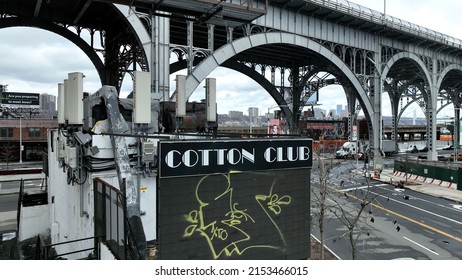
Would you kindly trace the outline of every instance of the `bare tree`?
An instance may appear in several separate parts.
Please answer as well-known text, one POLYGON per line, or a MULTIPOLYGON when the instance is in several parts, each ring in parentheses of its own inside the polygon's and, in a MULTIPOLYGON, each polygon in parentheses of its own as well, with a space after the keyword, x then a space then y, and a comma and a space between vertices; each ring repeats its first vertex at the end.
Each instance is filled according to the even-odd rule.
MULTIPOLYGON (((336 219, 348 229, 341 236, 331 237, 335 240, 341 238, 347 237, 351 250, 351 255, 352 259, 356 259, 357 255, 357 245, 360 238, 366 236, 370 236, 373 232, 370 223, 374 223, 375 220, 372 214, 373 202, 380 194, 374 193, 370 189, 370 173, 365 170, 364 175, 366 180, 362 187, 349 191, 341 190, 337 187, 333 186, 331 182, 332 177, 340 175, 331 170, 337 165, 343 165, 348 167, 342 173, 350 175, 339 182, 342 187, 346 181, 354 182, 358 180, 352 174, 356 162, 345 160, 338 162, 334 161, 333 158, 323 159, 318 153, 318 165, 316 171, 316 186, 312 186, 311 191, 311 197, 312 219, 313 225, 317 226, 319 230, 319 241, 322 248, 324 248, 325 242, 325 224, 332 219, 336 219)), ((321 259, 325 258, 321 249, 321 259)))
POLYGON ((337 192, 337 197, 332 199, 336 206, 329 208, 331 213, 345 226, 347 230, 345 234, 348 238, 349 243, 351 250, 351 256, 353 260, 356 259, 357 254, 357 246, 359 238, 365 234, 369 237, 371 229, 368 225, 369 222, 373 223, 375 220, 373 216, 371 216, 372 212, 371 208, 366 212, 367 209, 379 194, 375 194, 370 191, 370 182, 367 176, 366 177, 365 189, 356 190, 353 192, 337 192))
MULTIPOLYGON (((328 188, 328 181, 330 174, 329 172, 330 168, 329 163, 321 158, 318 152, 318 166, 317 173, 318 171, 319 188, 311 188, 312 203, 313 215, 315 219, 316 224, 319 228, 321 252, 321 258, 323 261, 324 257, 324 222, 328 208, 326 201, 330 188, 328 188)), ((332 159, 330 159, 330 165, 332 165, 332 159)))
POLYGON ((11 143, 7 143, 0 145, 0 157, 3 159, 1 160, 6 162, 7 171, 9 168, 9 162, 13 161, 15 158, 14 151, 16 150, 12 147, 11 143))

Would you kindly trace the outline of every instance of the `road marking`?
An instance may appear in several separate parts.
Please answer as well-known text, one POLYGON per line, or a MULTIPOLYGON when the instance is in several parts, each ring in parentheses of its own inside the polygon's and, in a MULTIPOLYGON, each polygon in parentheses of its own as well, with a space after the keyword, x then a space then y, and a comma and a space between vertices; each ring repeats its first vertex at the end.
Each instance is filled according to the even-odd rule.
POLYGON ((439 254, 428 248, 408 238, 404 236, 403 237, 403 238, 409 241, 422 248, 436 255, 440 255, 439 254))
MULTIPOLYGON (((330 249, 327 245, 324 244, 324 247, 331 253, 339 260, 342 260, 338 255, 334 253, 334 251, 330 249)), ((311 234, 311 235, 316 241, 320 243, 320 241, 315 235, 311 234)))
POLYGON ((362 186, 361 187, 357 187, 346 189, 342 189, 338 191, 342 192, 346 192, 354 190, 358 190, 367 188, 370 186, 362 186))
POLYGON ((380 194, 371 192, 372 193, 383 198, 385 198, 395 202, 398 203, 402 204, 420 211, 424 212, 428 214, 433 215, 442 219, 444 219, 457 224, 462 225, 462 222, 460 221, 455 220, 430 211, 420 208, 404 202, 391 198, 385 196, 380 194))
POLYGON ((372 185, 361 186, 345 189, 341 189, 338 191, 345 192, 354 190, 358 190, 375 187, 379 187, 388 186, 388 184, 370 184, 372 185))
MULTIPOLYGON (((460 210, 462 210, 462 205, 453 205, 453 208, 460 210)), ((1 183, 0 186, 1 188, 1 183)))
MULTIPOLYGON (((427 229, 431 231, 433 231, 447 237, 459 242, 462 243, 462 239, 458 237, 440 230, 428 225, 421 222, 415 220, 411 218, 398 213, 379 205, 371 202, 370 205, 376 208, 384 211, 401 218, 418 225, 427 229)), ((355 196, 348 193, 344 194, 355 199, 360 201, 362 200, 355 196)))
MULTIPOLYGON (((437 203, 432 201, 417 197, 413 197, 413 199, 425 202, 426 203, 430 204, 443 208, 451 210, 462 211, 462 205, 456 204, 448 204, 452 206, 450 207, 449 207, 443 204, 437 203)), ((396 188, 393 190, 399 193, 399 192, 403 192, 406 190, 402 189, 396 189, 396 188)), ((387 188, 380 188, 387 191, 389 191, 389 189, 387 188)), ((393 195, 395 195, 394 193, 393 195)))

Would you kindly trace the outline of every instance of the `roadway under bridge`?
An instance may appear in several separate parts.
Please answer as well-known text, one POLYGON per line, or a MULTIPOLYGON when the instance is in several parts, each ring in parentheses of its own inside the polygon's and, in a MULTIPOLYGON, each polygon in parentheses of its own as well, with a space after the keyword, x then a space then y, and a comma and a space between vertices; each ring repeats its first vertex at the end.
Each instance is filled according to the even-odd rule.
MULTIPOLYGON (((410 102, 417 102, 424 110, 427 121, 426 132, 429 150, 427 158, 436 160, 437 112, 452 103, 455 109, 455 127, 459 127, 462 78, 462 42, 454 38, 344 0, 268 0, 264 1, 224 0, 82 0, 78 1, 0 0, 0 28, 20 26, 36 27, 56 33, 70 40, 86 53, 98 71, 102 85, 113 85, 119 90, 124 76, 136 70, 149 71, 151 75, 151 92, 166 102, 175 99, 175 89, 169 89, 170 75, 187 68, 186 92, 189 97, 202 81, 217 67, 227 67, 248 76, 260 84, 277 103, 287 118, 293 132, 297 132, 297 121, 308 99, 319 92, 319 88, 334 83, 343 86, 348 103, 350 132, 360 110, 364 111, 371 133, 370 144, 374 149, 376 164, 380 167, 381 163, 379 150, 382 136, 381 111, 382 94, 388 93, 391 102, 394 128, 391 137, 397 139, 397 122, 410 102), (172 55, 176 56, 176 62, 169 62, 172 55)), ((455 133, 455 143, 459 143, 459 134, 455 133)))

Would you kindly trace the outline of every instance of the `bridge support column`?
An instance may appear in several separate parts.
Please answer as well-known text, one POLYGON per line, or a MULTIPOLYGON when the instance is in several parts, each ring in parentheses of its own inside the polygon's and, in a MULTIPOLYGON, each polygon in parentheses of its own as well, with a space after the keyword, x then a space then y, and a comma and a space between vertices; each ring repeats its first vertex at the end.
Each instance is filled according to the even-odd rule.
MULTIPOLYGON (((459 149, 460 141, 461 141, 460 136, 460 117, 461 103, 460 105, 457 99, 457 103, 454 103, 454 131, 453 135, 454 153, 456 154, 460 153, 459 149)), ((458 159, 456 155, 456 160, 458 159)), ((456 95, 459 96, 459 94, 456 95)))
MULTIPOLYGON (((374 114, 372 128, 373 126, 373 132, 372 134, 374 151, 373 149, 374 157, 374 170, 383 170, 383 160, 381 142, 382 144, 382 125, 381 102, 382 88, 383 84, 380 73, 379 73, 377 67, 375 71, 375 76, 373 81, 374 85, 374 114)), ((380 51, 376 52, 375 59, 376 62, 380 61, 380 51)))
MULTIPOLYGON (((427 158, 428 160, 437 161, 436 139, 437 133, 436 134, 437 128, 437 98, 438 96, 437 79, 436 67, 433 67, 432 79, 431 83, 429 101, 427 107, 427 143, 428 147, 427 158)), ((436 59, 432 60, 435 66, 437 63, 436 59)))
POLYGON ((351 90, 347 90, 349 91, 346 93, 347 97, 348 111, 349 112, 348 117, 348 128, 347 128, 349 133, 348 136, 348 140, 351 141, 358 141, 359 139, 359 132, 358 117, 355 106, 356 104, 356 98, 354 94, 351 90), (356 134, 357 135, 353 135, 354 129, 353 131, 353 126, 357 125, 356 134))
POLYGON ((290 129, 290 133, 297 134, 301 133, 299 126, 299 120, 301 116, 300 114, 305 104, 302 104, 301 96, 301 92, 304 88, 299 85, 300 76, 300 72, 298 67, 294 67, 291 69, 292 77, 291 87, 292 101, 292 114, 290 117, 290 124, 289 122, 290 129))
MULTIPOLYGON (((392 127, 391 140, 398 142, 398 127, 399 119, 398 121, 399 110, 399 106, 400 96, 398 92, 394 91, 395 92, 389 92, 391 106, 392 112, 392 127)), ((396 85, 394 88, 397 89, 396 85)))

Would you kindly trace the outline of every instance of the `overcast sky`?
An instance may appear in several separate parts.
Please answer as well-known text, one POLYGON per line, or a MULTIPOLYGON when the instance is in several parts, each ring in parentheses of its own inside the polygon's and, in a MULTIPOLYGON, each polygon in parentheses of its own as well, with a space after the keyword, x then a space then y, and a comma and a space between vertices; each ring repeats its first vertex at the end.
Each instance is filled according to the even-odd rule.
MULTIPOLYGON (((46 93, 57 95, 57 84, 64 80, 69 72, 83 72, 85 76, 84 83, 84 90, 93 93, 101 87, 96 71, 90 61, 83 52, 66 39, 47 31, 37 29, 16 27, 14 28, 0 29, 0 84, 8 85, 8 92, 23 92, 46 93)), ((462 32, 460 14, 462 10, 462 0, 386 0, 386 14, 423 26, 462 40, 462 32)), ((266 92, 256 82, 237 72, 220 68, 214 71, 210 76, 217 78, 218 104, 218 110, 220 114, 227 113, 231 110, 238 110, 247 113, 248 107, 258 107, 264 115, 268 108, 277 105, 266 92)), ((335 109, 337 104, 346 105, 346 99, 342 89, 337 86, 332 86, 321 90, 320 99, 322 109, 335 109)), ((384 0, 357 0, 353 2, 380 12, 384 12, 384 0)), ((131 91, 132 85, 126 78, 120 95, 124 97, 131 91)), ((199 89, 201 93, 193 94, 190 100, 199 100, 203 97, 201 85, 199 89)), ((384 101, 383 114, 390 115, 388 100, 384 101)), ((410 108, 403 116, 412 117, 414 108, 410 108)), ((421 110, 416 107, 417 116, 423 116, 421 110)), ((175 88, 171 88, 172 93, 175 88)))

